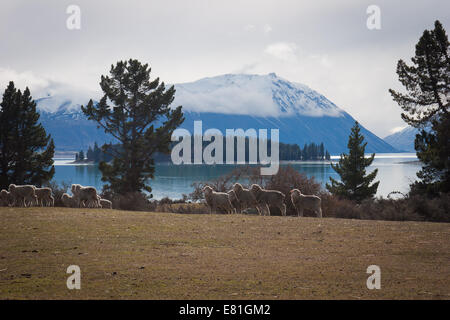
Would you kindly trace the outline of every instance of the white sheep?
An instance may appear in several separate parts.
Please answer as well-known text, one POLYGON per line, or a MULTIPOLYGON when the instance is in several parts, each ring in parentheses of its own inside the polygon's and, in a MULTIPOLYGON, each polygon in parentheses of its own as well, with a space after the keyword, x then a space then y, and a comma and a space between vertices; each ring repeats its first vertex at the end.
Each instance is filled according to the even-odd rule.
POLYGON ((257 184, 253 184, 250 189, 250 190, 255 197, 256 201, 258 202, 259 206, 265 206, 267 209, 268 215, 270 215, 270 206, 279 208, 283 216, 287 215, 286 214, 286 206, 284 202, 285 196, 282 192, 275 190, 266 190, 262 188, 257 184))
POLYGON ((233 191, 234 191, 236 196, 239 201, 241 207, 241 211, 250 208, 256 208, 257 211, 260 216, 261 214, 261 209, 260 209, 255 197, 252 192, 248 189, 244 188, 243 187, 240 183, 235 183, 233 187, 233 191))
POLYGON ((73 197, 66 193, 65 193, 61 196, 61 200, 64 206, 66 207, 73 208, 77 207, 77 203, 75 199, 73 197))
POLYGON ((291 200, 297 212, 298 216, 303 217, 303 213, 304 209, 308 209, 314 212, 318 218, 322 218, 321 202, 321 198, 317 196, 313 195, 303 195, 299 189, 292 189, 290 193, 291 200))
POLYGON ((35 204, 42 206, 54 206, 54 198, 52 195, 52 191, 50 188, 44 187, 46 188, 35 188, 35 193, 37 197, 37 203, 35 204))
POLYGON ((241 212, 241 205, 238 198, 237 197, 234 191, 235 190, 231 190, 226 193, 229 195, 230 202, 235 212, 235 213, 240 214, 241 212))
POLYGON ((0 206, 9 206, 13 204, 13 198, 11 194, 6 190, 1 190, 0 193, 0 206))
POLYGON ((113 209, 112 208, 112 202, 106 199, 102 199, 101 197, 97 195, 97 197, 100 203, 101 208, 113 209))
POLYGON ((13 206, 22 206, 27 207, 27 201, 29 205, 31 205, 37 202, 37 197, 35 193, 35 186, 29 185, 20 185, 10 184, 9 187, 9 191, 13 199, 13 206))
POLYGON ((234 210, 229 198, 229 194, 222 192, 216 192, 209 186, 205 186, 202 190, 204 193, 205 198, 206 202, 210 209, 210 213, 215 212, 219 209, 223 210, 227 213, 232 213, 234 210))
POLYGON ((73 184, 71 187, 71 192, 72 190, 73 197, 77 204, 77 207, 94 207, 98 208, 102 206, 100 206, 100 202, 97 196, 97 192, 95 188, 93 187, 85 187, 78 184, 73 184))

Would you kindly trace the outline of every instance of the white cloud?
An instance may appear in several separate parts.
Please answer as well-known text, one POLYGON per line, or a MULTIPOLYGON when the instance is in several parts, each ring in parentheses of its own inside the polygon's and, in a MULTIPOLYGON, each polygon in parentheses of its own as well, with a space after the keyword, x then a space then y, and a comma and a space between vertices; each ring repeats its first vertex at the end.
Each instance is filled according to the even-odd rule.
POLYGON ((393 134, 401 131, 407 127, 407 125, 403 126, 398 126, 391 129, 390 128, 390 133, 393 134))
POLYGON ((252 24, 247 24, 246 26, 245 24, 244 30, 247 31, 251 31, 255 30, 255 26, 252 24))
POLYGON ((30 71, 18 72, 9 68, 0 68, 0 89, 2 93, 7 86, 10 81, 14 82, 16 88, 20 89, 23 91, 25 87, 29 87, 31 91, 40 91, 45 88, 48 87, 51 81, 43 77, 38 76, 30 71))
POLYGON ((296 62, 297 60, 297 46, 296 44, 292 42, 288 43, 284 42, 277 42, 279 43, 274 43, 267 46, 264 51, 265 53, 270 55, 278 59, 289 62, 296 62))
POLYGON ((265 24, 263 28, 265 34, 266 33, 270 33, 272 31, 272 27, 268 24, 265 24))

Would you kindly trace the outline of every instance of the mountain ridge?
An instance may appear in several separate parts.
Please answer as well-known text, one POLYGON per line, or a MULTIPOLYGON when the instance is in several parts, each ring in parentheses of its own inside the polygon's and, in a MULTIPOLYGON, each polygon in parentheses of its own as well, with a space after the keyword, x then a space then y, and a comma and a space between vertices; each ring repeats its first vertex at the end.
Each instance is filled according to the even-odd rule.
MULTIPOLYGON (((347 140, 356 119, 319 93, 302 84, 290 82, 272 73, 267 75, 229 74, 201 79, 194 82, 175 84, 176 94, 172 106, 182 105, 186 121, 180 126, 193 132, 193 122, 202 119, 204 131, 210 128, 220 129, 225 135, 226 129, 238 128, 247 129, 280 129, 280 142, 297 144, 301 147, 308 142, 324 143, 326 148, 334 155, 347 151, 347 140)), ((41 123, 55 140, 56 149, 60 151, 75 151, 84 150, 95 142, 102 144, 113 140, 96 126, 95 122, 87 120, 80 108, 89 98, 73 95, 67 99, 55 94, 58 99, 52 100, 52 94, 36 100, 41 116, 41 123)), ((362 126, 362 132, 368 143, 366 152, 399 152, 396 149, 362 126)))

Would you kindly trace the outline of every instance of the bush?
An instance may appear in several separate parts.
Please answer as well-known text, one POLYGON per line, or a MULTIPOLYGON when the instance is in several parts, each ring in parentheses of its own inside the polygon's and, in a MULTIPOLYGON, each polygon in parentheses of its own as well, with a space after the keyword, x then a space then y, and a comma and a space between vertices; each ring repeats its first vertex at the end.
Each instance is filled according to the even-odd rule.
POLYGON ((361 219, 361 211, 359 206, 357 206, 356 202, 349 200, 345 199, 341 199, 327 192, 323 191, 318 195, 322 201, 322 211, 323 217, 329 217, 351 219, 361 219))
POLYGON ((71 183, 67 182, 64 181, 59 184, 53 180, 44 184, 44 187, 48 187, 52 189, 53 195, 55 202, 55 207, 64 207, 63 202, 62 204, 61 198, 64 193, 67 193, 71 186, 71 183))
POLYGON ((155 203, 150 201, 147 195, 143 193, 139 192, 134 192, 132 193, 128 193, 124 195, 115 195, 108 193, 109 194, 104 193, 100 196, 103 198, 112 201, 113 207, 115 209, 127 210, 132 211, 154 211, 155 207, 155 203))
MULTIPOLYGON (((299 189, 303 194, 312 195, 318 195, 321 189, 321 185, 315 181, 314 177, 309 178, 304 174, 299 172, 289 165, 285 167, 280 167, 278 173, 263 181, 262 186, 266 189, 281 191, 285 196, 286 211, 287 215, 297 215, 297 213, 290 198, 290 191, 293 189, 299 189)), ((271 215, 281 215, 280 209, 270 207, 271 215)), ((305 209, 305 216, 315 216, 315 214, 305 209)))

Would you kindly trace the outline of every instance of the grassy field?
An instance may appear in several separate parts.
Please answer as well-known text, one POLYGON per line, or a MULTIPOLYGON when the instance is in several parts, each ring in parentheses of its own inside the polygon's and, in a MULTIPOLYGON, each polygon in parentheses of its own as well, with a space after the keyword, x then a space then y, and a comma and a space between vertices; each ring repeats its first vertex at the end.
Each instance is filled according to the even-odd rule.
POLYGON ((193 215, 118 211, 114 210, 46 208, 0 208, 0 299, 111 299, 379 299, 450 299, 450 224, 415 222, 397 222, 285 217, 267 217, 236 215, 193 215), (381 267, 381 290, 368 290, 366 286, 366 268, 373 264, 381 267), (66 285, 68 265, 78 265, 81 269, 81 290, 68 290, 66 285))

